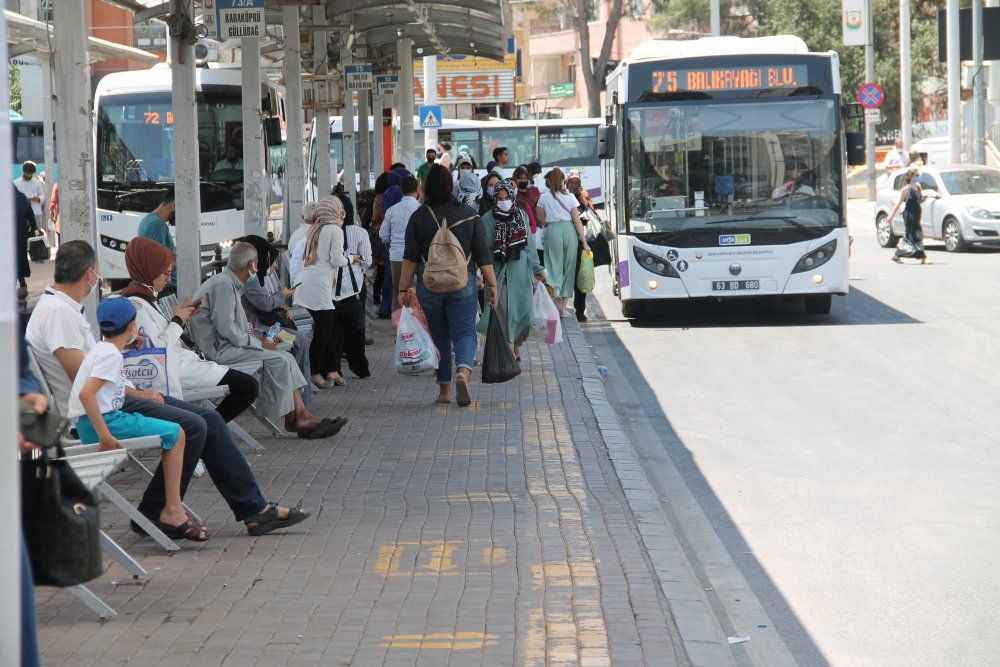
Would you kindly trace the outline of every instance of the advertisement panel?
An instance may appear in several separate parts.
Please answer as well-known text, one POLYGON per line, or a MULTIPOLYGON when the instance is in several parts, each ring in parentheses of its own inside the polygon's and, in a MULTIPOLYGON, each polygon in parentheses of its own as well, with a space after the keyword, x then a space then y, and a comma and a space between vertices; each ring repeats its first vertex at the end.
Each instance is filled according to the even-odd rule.
MULTIPOLYGON (((508 52, 503 61, 489 59, 472 56, 459 56, 439 57, 437 63, 437 80, 438 104, 490 104, 515 102, 515 80, 516 58, 513 48, 513 40, 509 40, 508 52)), ((423 102, 424 83, 422 61, 416 60, 414 71, 414 82, 415 100, 418 104, 423 102)))

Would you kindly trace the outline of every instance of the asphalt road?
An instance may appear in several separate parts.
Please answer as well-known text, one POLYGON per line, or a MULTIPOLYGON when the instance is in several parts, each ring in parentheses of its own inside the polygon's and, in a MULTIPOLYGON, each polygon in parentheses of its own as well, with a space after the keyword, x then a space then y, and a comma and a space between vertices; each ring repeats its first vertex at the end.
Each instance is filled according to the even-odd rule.
POLYGON ((775 629, 801 665, 983 666, 1000 664, 1000 577, 1000 317, 1000 253, 984 250, 956 256, 929 242, 930 265, 894 265, 875 241, 870 205, 852 202, 849 219, 855 240, 850 297, 836 299, 830 317, 809 317, 793 306, 767 311, 748 305, 681 309, 668 318, 639 325, 623 321, 606 274, 600 273, 592 322, 583 327, 599 361, 609 367, 607 393, 631 429, 636 448, 672 522, 679 529, 727 631, 752 637, 737 653, 743 664, 776 665, 762 625, 775 629), (761 608, 771 623, 760 623, 761 608))

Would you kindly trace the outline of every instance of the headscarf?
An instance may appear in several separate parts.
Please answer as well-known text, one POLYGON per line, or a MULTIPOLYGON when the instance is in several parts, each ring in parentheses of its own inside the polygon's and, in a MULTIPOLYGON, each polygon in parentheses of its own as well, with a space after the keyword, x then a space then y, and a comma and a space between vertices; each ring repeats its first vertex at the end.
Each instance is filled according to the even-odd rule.
POLYGON ((136 296, 153 300, 157 299, 157 294, 152 286, 154 281, 168 271, 175 261, 175 256, 173 252, 159 243, 148 238, 138 236, 129 241, 125 254, 126 269, 132 281, 120 294, 125 297, 136 296))
POLYGON ((236 240, 241 242, 245 242, 253 245, 258 254, 257 263, 258 269, 257 276, 261 286, 264 286, 266 277, 269 269, 274 262, 278 257, 278 251, 265 238, 255 235, 249 235, 236 240))
POLYGON ((304 252, 304 266, 312 266, 317 260, 317 252, 319 237, 324 226, 330 224, 343 224, 346 213, 340 199, 335 196, 325 197, 318 202, 314 211, 314 223, 309 231, 304 252))
POLYGON ((511 179, 502 179, 497 185, 497 194, 502 190, 508 193, 509 200, 513 202, 512 208, 507 212, 502 211, 497 205, 492 212, 495 222, 494 245, 494 256, 503 261, 516 261, 519 257, 521 252, 527 245, 528 218, 526 212, 516 202, 517 188, 511 179))
POLYGON ((389 172, 388 179, 389 187, 383 195, 383 208, 386 212, 393 206, 398 203, 403 199, 403 194, 400 186, 404 178, 413 175, 405 169, 396 168, 398 169, 389 172))
POLYGON ((482 195, 482 187, 479 179, 472 170, 459 171, 459 200, 463 203, 475 209, 478 209, 477 201, 482 195))

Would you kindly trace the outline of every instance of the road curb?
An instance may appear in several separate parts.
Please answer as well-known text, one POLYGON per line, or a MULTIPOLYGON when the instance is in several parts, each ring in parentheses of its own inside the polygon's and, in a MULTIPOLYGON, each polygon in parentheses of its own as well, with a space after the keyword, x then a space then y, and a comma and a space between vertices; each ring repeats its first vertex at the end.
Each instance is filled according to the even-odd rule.
POLYGON ((577 361, 585 395, 591 407, 610 459, 636 522, 639 533, 681 638, 686 656, 691 665, 698 667, 722 667, 736 664, 725 633, 702 586, 673 529, 662 514, 659 500, 636 456, 632 443, 606 394, 603 379, 579 324, 574 319, 564 319, 562 323, 564 336, 577 361))

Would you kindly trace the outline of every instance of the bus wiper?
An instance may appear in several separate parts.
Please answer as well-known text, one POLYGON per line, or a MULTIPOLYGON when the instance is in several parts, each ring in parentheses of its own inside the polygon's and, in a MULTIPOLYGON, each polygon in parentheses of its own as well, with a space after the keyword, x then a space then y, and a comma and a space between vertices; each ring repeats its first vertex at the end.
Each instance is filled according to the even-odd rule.
POLYGON ((807 230, 808 226, 800 222, 793 216, 749 216, 741 218, 734 218, 723 220, 717 220, 706 222, 705 225, 714 225, 736 223, 775 220, 784 222, 801 230, 807 230))

